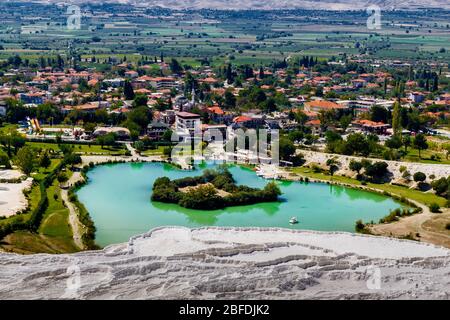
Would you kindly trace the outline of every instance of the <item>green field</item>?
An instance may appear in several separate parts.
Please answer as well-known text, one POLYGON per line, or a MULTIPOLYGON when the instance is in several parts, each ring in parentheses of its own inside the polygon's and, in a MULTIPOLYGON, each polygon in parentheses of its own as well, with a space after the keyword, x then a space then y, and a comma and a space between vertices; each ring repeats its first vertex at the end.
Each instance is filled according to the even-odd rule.
MULTIPOLYGON (((384 12, 381 30, 369 30, 366 26, 367 14, 363 12, 303 11, 292 11, 272 13, 259 11, 240 13, 227 12, 187 13, 182 16, 170 14, 160 18, 157 11, 149 13, 154 17, 143 17, 139 14, 134 14, 131 6, 98 9, 97 16, 122 13, 104 18, 86 18, 80 31, 66 29, 61 8, 33 4, 21 19, 10 19, 9 7, 4 8, 5 19, 0 29, 0 43, 4 48, 0 53, 0 59, 6 59, 16 53, 34 63, 42 56, 54 56, 67 53, 67 42, 71 41, 72 48, 84 58, 95 56, 99 61, 112 57, 136 63, 143 55, 152 59, 162 53, 167 57, 177 57, 185 64, 198 67, 201 59, 208 58, 212 66, 221 65, 232 57, 236 64, 265 64, 277 59, 305 55, 324 57, 340 56, 359 53, 374 58, 432 59, 445 62, 450 60, 450 35, 448 27, 448 13, 439 10, 404 12, 384 12), (33 20, 38 17, 50 19, 46 22, 33 20), (38 31, 30 33, 22 31, 32 28, 38 31), (360 46, 362 50, 356 48, 357 41, 360 46), (442 47, 447 50, 439 52, 442 47)), ((108 67, 100 62, 94 65, 100 70, 108 67)))
MULTIPOLYGON (((103 148, 99 145, 77 144, 67 144, 74 148, 74 152, 83 155, 92 155, 96 154, 105 155, 124 155, 127 149, 123 145, 119 145, 115 147, 111 147, 105 146, 103 148)), ((37 149, 43 149, 53 150, 56 152, 60 151, 59 145, 57 143, 27 142, 27 144, 37 149)))

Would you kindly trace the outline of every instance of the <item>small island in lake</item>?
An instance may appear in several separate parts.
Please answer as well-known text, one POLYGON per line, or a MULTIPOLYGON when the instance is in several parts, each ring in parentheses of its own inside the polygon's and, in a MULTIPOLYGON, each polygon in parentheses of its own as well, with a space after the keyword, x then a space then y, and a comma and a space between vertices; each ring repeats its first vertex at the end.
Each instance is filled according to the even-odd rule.
POLYGON ((275 182, 270 182, 262 189, 253 188, 246 186, 237 186, 233 177, 226 167, 221 167, 216 170, 205 170, 202 176, 194 177, 190 177, 174 180, 164 177, 159 178, 154 182, 151 200, 156 202, 171 203, 177 204, 185 208, 201 210, 211 210, 222 209, 228 207, 249 205, 266 202, 277 202, 281 193, 280 189, 275 182))

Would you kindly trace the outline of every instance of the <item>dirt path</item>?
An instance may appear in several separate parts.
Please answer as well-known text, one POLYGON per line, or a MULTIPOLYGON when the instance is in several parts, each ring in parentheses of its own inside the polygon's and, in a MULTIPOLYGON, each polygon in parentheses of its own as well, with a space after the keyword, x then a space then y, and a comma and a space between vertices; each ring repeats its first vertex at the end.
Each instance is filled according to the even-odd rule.
POLYGON ((450 209, 444 209, 443 212, 438 214, 430 212, 426 206, 421 205, 424 211, 423 213, 403 218, 396 222, 388 224, 382 224, 371 226, 370 229, 374 234, 378 235, 394 237, 402 237, 411 234, 416 239, 421 241, 443 246, 450 248, 450 231, 445 229, 445 225, 450 222, 450 209))
MULTIPOLYGON (((61 197, 67 207, 69 211, 69 222, 71 226, 73 234, 73 239, 76 246, 83 250, 84 246, 82 239, 83 227, 78 217, 78 210, 74 204, 69 200, 69 195, 68 190, 61 190, 61 197)), ((83 178, 79 172, 74 172, 72 176, 69 180, 69 185, 72 185, 78 181, 82 180, 83 178)))

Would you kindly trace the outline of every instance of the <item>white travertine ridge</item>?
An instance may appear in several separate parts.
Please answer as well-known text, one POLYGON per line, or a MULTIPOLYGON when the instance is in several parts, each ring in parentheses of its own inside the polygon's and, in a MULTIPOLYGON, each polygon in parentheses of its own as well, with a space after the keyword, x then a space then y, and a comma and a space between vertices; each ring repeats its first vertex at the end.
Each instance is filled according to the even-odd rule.
POLYGON ((87 252, 71 255, 37 255, 23 256, 12 254, 0 254, 0 299, 381 299, 450 299, 450 250, 432 245, 409 241, 343 233, 327 233, 281 229, 229 228, 210 228, 190 229, 179 227, 156 228, 149 233, 132 238, 128 244, 113 245, 96 252, 87 252))
MULTIPOLYGON (((379 0, 375 1, 371 0, 362 0, 357 1, 353 0, 248 0, 244 1, 240 0, 70 0, 64 2, 77 4, 89 2, 90 3, 118 3, 149 7, 159 7, 173 9, 206 9, 233 10, 258 9, 262 10, 285 9, 345 10, 356 10, 360 9, 364 10, 371 5, 375 4, 384 9, 399 9, 430 8, 435 8, 448 9, 450 5, 447 0, 379 0)), ((39 0, 36 2, 57 3, 62 2, 59 0, 39 0)))

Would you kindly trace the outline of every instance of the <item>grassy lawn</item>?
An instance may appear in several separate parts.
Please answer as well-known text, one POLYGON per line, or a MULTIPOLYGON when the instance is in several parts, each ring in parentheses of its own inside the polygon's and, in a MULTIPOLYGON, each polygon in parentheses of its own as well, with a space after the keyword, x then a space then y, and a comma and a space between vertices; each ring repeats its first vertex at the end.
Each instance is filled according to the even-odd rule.
POLYGON ((47 189, 49 204, 38 232, 50 236, 56 236, 65 237, 71 240, 72 236, 72 232, 68 220, 69 211, 64 205, 61 199, 60 192, 59 184, 56 179, 52 186, 47 189))
POLYGON ((147 156, 162 155, 164 151, 165 146, 160 146, 156 149, 150 149, 146 150, 141 153, 142 156, 147 156))
MULTIPOLYGON (((28 231, 17 231, 5 237, 2 245, 5 249, 24 254, 35 253, 50 253, 52 254, 78 252, 79 250, 73 242, 72 233, 68 220, 69 211, 63 204, 60 195, 60 189, 57 180, 47 189, 49 205, 45 213, 41 224, 37 233, 32 233, 28 231), (59 195, 55 200, 54 195, 59 195)), ((36 206, 39 201, 39 186, 33 189, 30 198, 32 208, 36 206)))
POLYGON ((422 150, 421 153, 421 158, 419 158, 419 151, 416 149, 408 149, 408 153, 403 159, 403 161, 414 162, 433 164, 450 164, 450 159, 447 160, 445 154, 436 151, 430 150, 422 150), (440 160, 432 160, 431 157, 432 155, 441 157, 440 158, 440 160))
MULTIPOLYGON (((123 145, 119 145, 116 147, 109 147, 105 145, 103 149, 100 145, 76 144, 67 144, 74 147, 74 152, 84 155, 94 154, 113 155, 124 155, 127 149, 123 145)), ((36 149, 44 149, 53 150, 59 153, 60 149, 57 143, 37 142, 27 142, 27 145, 29 145, 36 149)))
POLYGON ((68 243, 62 239, 58 237, 50 237, 39 234, 32 233, 28 231, 17 231, 7 236, 3 241, 2 247, 6 250, 21 254, 25 254, 46 253, 54 254, 71 253, 78 251, 73 245, 68 245, 68 243))
MULTIPOLYGON (((53 183, 47 190, 49 204, 46 210, 37 233, 33 233, 25 230, 17 231, 4 238, 1 245, 4 249, 18 253, 26 254, 35 253, 52 253, 52 254, 76 252, 80 250, 74 245, 72 231, 68 220, 69 212, 61 200, 59 184, 56 178, 53 183)), ((9 223, 13 221, 25 221, 30 218, 32 211, 37 207, 40 200, 40 186, 37 184, 33 186, 29 195, 30 210, 26 213, 21 215, 17 215, 5 220, 0 220, 0 225, 3 223, 9 223)), ((57 166, 60 160, 52 160, 51 168, 45 169, 41 168, 34 178, 42 179, 53 169, 57 166)))
MULTIPOLYGON (((428 206, 433 203, 437 203, 442 207, 444 207, 446 203, 446 199, 443 198, 431 193, 426 193, 416 190, 412 190, 408 188, 404 187, 387 184, 379 184, 369 183, 364 187, 367 187, 379 190, 383 192, 385 191, 400 196, 419 202, 428 206)), ((357 186, 363 186, 360 181, 348 177, 338 176, 332 176, 322 173, 314 173, 311 169, 303 167, 297 167, 292 169, 294 173, 311 178, 316 179, 327 181, 331 181, 331 180, 342 183, 351 184, 357 186)))

